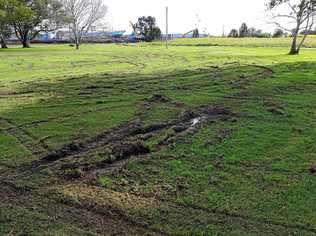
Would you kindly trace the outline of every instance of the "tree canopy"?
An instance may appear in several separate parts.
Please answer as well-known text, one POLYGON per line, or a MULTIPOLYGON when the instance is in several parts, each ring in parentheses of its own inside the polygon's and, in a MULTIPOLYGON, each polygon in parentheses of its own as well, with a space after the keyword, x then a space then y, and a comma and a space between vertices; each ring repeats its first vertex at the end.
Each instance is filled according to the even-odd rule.
POLYGON ((33 39, 41 32, 46 32, 55 30, 63 24, 65 15, 62 6, 61 2, 57 0, 1 0, 2 4, 0 4, 0 10, 5 13, 9 24, 13 28, 15 33, 17 37, 21 42, 24 47, 29 47, 29 41, 33 39))
POLYGON ((161 36, 161 32, 160 28, 156 25, 156 21, 155 17, 150 16, 146 17, 145 16, 138 18, 137 24, 132 24, 135 26, 133 27, 136 34, 141 36, 143 40, 150 41, 157 39, 159 39, 161 36))
POLYGON ((240 28, 239 31, 239 37, 247 37, 248 35, 248 27, 246 23, 243 23, 240 28))

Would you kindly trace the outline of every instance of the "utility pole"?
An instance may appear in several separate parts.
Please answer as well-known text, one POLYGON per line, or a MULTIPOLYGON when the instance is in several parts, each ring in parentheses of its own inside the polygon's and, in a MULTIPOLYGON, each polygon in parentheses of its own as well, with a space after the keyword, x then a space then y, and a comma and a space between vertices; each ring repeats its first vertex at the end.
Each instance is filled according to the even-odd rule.
POLYGON ((168 29, 168 5, 166 8, 166 49, 168 49, 168 40, 169 36, 168 29))

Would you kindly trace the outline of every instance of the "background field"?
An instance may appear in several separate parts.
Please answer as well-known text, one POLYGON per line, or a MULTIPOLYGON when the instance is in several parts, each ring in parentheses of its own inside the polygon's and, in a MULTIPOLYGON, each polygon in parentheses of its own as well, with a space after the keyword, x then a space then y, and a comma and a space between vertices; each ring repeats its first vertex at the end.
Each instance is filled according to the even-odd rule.
MULTIPOLYGON (((208 38, 198 39, 178 39, 171 42, 172 45, 177 46, 229 46, 250 47, 288 47, 291 43, 292 39, 291 37, 273 38, 231 38, 213 37, 208 38)), ((312 35, 308 36, 304 44, 304 48, 312 48, 316 47, 316 37, 312 35)))
MULTIPOLYGON (((288 39, 211 39, 173 41, 169 50, 165 50, 162 43, 127 45, 83 45, 79 52, 66 45, 35 45, 30 49, 12 48, 0 52, 0 235, 316 235, 316 185, 314 171, 316 148, 316 49, 306 47, 299 56, 288 56, 288 39)), ((316 43, 312 37, 305 46, 313 48, 316 43)))

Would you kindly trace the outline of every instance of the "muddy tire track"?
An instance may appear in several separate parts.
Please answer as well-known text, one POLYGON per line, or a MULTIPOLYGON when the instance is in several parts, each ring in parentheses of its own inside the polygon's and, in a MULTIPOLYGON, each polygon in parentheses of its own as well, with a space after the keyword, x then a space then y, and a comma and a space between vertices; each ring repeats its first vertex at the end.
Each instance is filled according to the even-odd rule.
MULTIPOLYGON (((105 159, 104 163, 98 164, 103 168, 118 161, 126 160, 133 156, 141 156, 150 152, 148 148, 144 146, 143 142, 152 137, 157 133, 171 128, 175 130, 175 136, 169 137, 158 145, 161 147, 166 146, 173 142, 178 137, 195 131, 205 122, 211 119, 221 119, 228 120, 237 117, 239 115, 224 107, 218 106, 203 106, 193 111, 185 111, 182 116, 175 120, 162 123, 157 123, 146 126, 141 125, 137 117, 135 120, 106 131, 94 137, 82 142, 68 144, 59 149, 55 150, 28 165, 22 167, 22 170, 31 170, 35 171, 42 166, 46 168, 48 165, 51 166, 61 160, 69 158, 78 158, 92 151, 104 150, 108 149, 112 150, 106 155, 111 156, 115 156, 114 160, 105 159)), ((169 99, 159 96, 153 95, 154 100, 150 100, 149 104, 145 102, 143 105, 146 110, 152 103, 161 102, 170 102, 169 99)))

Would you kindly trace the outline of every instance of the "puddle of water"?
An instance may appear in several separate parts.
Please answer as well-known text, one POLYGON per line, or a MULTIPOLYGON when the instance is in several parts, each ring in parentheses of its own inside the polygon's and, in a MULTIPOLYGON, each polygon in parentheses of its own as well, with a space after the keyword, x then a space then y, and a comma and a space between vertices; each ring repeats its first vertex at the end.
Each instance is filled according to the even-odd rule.
POLYGON ((199 118, 194 118, 191 122, 191 126, 193 127, 200 123, 201 119, 201 117, 197 117, 199 118))

